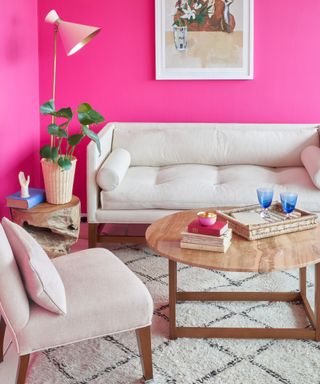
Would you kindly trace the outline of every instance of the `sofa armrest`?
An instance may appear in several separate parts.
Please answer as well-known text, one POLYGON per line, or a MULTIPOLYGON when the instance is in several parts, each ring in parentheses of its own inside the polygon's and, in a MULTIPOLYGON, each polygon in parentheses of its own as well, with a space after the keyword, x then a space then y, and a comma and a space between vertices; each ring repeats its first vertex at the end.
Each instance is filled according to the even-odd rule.
POLYGON ((113 132, 115 128, 115 123, 108 123, 98 134, 100 140, 101 148, 101 155, 99 155, 98 151, 94 142, 90 142, 87 147, 87 217, 89 223, 97 223, 96 216, 96 212, 99 207, 99 197, 100 189, 96 182, 96 177, 98 170, 107 157, 110 153, 112 149, 113 132))
POLYGON ((305 148, 301 153, 301 160, 313 183, 319 190, 320 188, 320 148, 312 145, 305 148))

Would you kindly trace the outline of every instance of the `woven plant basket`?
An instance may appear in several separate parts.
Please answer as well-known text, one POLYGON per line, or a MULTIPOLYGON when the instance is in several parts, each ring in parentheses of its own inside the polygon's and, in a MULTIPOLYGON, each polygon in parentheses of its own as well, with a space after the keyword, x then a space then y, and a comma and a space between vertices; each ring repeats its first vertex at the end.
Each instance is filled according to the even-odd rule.
POLYGON ((71 161, 72 165, 69 170, 62 170, 60 166, 56 163, 49 161, 45 159, 41 159, 41 164, 45 187, 46 197, 47 202, 53 204, 65 204, 71 201, 73 188, 74 178, 77 158, 76 160, 75 158, 71 161))

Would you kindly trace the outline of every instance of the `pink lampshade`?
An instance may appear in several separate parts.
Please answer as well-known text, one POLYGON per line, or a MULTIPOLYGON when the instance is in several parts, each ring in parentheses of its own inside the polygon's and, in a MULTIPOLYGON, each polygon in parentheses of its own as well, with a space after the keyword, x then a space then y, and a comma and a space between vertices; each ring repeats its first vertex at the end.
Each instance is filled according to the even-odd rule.
POLYGON ((101 29, 101 28, 68 22, 61 20, 55 10, 51 10, 47 15, 45 19, 46 22, 58 25, 58 29, 66 52, 67 56, 74 54, 90 41, 101 29))

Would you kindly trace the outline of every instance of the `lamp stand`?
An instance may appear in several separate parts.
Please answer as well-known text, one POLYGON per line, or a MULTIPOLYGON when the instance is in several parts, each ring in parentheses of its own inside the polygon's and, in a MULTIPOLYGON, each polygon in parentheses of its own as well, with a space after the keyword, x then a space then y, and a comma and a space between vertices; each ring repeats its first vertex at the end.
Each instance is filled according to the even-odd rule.
POLYGON ((57 52, 57 41, 58 25, 55 25, 54 28, 54 49, 53 68, 53 82, 52 93, 52 97, 53 101, 55 101, 56 83, 56 70, 57 52))
MULTIPOLYGON (((53 103, 55 103, 56 83, 56 73, 57 53, 57 41, 58 25, 55 25, 54 28, 54 47, 53 66, 53 78, 52 93, 52 97, 53 103)), ((55 139, 52 135, 51 137, 51 147, 53 147, 55 143, 55 139)), ((54 124, 55 124, 56 118, 55 116, 52 116, 51 123, 54 124)))

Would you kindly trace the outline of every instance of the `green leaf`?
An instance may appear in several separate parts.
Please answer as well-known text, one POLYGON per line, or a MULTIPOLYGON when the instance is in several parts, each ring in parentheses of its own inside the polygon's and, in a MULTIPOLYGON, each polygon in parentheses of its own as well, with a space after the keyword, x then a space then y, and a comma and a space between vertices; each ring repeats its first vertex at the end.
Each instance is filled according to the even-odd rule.
POLYGON ((66 131, 62 129, 59 129, 57 136, 60 138, 68 138, 68 135, 66 131))
POLYGON ((78 112, 78 119, 81 124, 81 125, 85 125, 96 124, 104 121, 105 120, 104 117, 94 110, 92 109, 86 112, 78 112))
POLYGON ((77 110, 79 122, 83 125, 87 125, 104 121, 104 118, 99 113, 92 109, 92 107, 87 103, 83 103, 79 105, 77 110))
POLYGON ((89 112, 87 111, 92 110, 91 104, 90 106, 88 103, 83 103, 79 105, 77 111, 82 113, 89 112))
POLYGON ((48 130, 49 134, 54 135, 52 136, 57 136, 57 132, 59 131, 59 126, 55 124, 51 124, 49 125, 48 126, 48 130))
POLYGON ((81 124, 84 125, 96 124, 105 121, 104 117, 94 110, 92 108, 90 104, 86 103, 83 103, 79 105, 77 110, 78 114, 78 119, 81 124))
POLYGON ((51 150, 51 159, 54 160, 58 157, 58 148, 56 147, 52 147, 51 150))
POLYGON ((69 120, 71 120, 73 116, 73 113, 70 107, 66 108, 62 108, 59 110, 51 114, 54 115, 56 117, 60 117, 65 118, 69 120))
POLYGON ((55 112, 55 107, 53 99, 52 99, 40 106, 40 110, 41 114, 42 114, 46 115, 51 114, 55 112))
POLYGON ((97 147, 99 154, 101 154, 101 147, 99 138, 97 134, 91 130, 87 126, 83 126, 82 129, 84 134, 92 140, 94 141, 97 147))
POLYGON ((67 170, 71 168, 71 162, 68 158, 64 157, 60 157, 58 160, 58 164, 63 170, 67 170))
POLYGON ((54 124, 50 124, 48 127, 48 133, 52 135, 61 138, 67 138, 68 136, 67 132, 59 127, 58 125, 54 124))
POLYGON ((42 158, 49 159, 51 158, 51 147, 50 145, 47 145, 43 146, 40 150, 40 154, 42 158))
POLYGON ((51 147, 50 145, 46 145, 40 149, 40 154, 42 158, 44 158, 54 160, 58 157, 58 148, 56 147, 51 147))
POLYGON ((84 136, 81 134, 76 134, 69 136, 68 141, 68 142, 71 146, 75 146, 81 141, 84 136))

